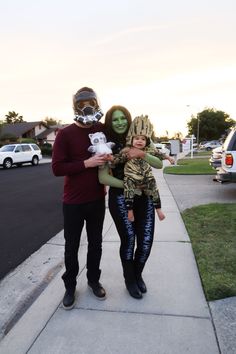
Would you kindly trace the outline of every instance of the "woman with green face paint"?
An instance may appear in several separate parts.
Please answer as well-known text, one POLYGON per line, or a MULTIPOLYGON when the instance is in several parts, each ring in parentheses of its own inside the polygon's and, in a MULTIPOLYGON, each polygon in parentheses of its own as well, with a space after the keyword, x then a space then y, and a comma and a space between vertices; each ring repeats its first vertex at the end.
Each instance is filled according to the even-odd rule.
MULTIPOLYGON (((135 196, 133 208, 135 217, 135 222, 129 221, 124 196, 123 184, 124 172, 124 164, 117 164, 112 170, 112 175, 107 165, 102 169, 99 170, 99 179, 100 183, 110 186, 109 191, 109 201, 108 199, 109 210, 116 226, 121 241, 120 248, 120 257, 123 269, 123 273, 127 290, 131 296, 137 299, 141 299, 143 295, 147 290, 146 285, 142 277, 143 270, 150 253, 153 241, 154 231, 155 213, 152 200, 143 193, 139 196, 135 196), (135 244, 137 245, 135 250, 135 244)), ((105 129, 107 138, 116 144, 113 150, 113 154, 119 153, 126 146, 126 138, 132 119, 129 111, 124 106, 112 106, 105 116, 105 129)), ((129 158, 141 158, 148 162, 153 167, 158 168, 162 168, 162 161, 157 157, 150 155, 139 149, 131 148, 129 152, 129 158)))
POLYGON ((115 110, 112 115, 112 120, 111 122, 113 131, 118 134, 123 134, 127 132, 128 125, 128 121, 124 113, 120 110, 115 110))

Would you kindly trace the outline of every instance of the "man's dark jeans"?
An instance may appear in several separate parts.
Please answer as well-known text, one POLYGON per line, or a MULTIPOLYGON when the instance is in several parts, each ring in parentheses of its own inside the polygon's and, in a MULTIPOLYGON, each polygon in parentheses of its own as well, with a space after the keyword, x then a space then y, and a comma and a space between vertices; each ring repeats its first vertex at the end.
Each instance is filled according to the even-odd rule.
POLYGON ((97 201, 81 204, 63 204, 64 224, 65 250, 64 258, 65 262, 65 268, 66 270, 62 277, 66 289, 75 289, 76 285, 76 278, 79 272, 78 251, 80 243, 81 235, 84 224, 86 222, 86 228, 88 244, 87 259, 87 277, 90 282, 98 282, 100 277, 101 270, 99 269, 102 252, 102 232, 105 213, 105 198, 97 201))

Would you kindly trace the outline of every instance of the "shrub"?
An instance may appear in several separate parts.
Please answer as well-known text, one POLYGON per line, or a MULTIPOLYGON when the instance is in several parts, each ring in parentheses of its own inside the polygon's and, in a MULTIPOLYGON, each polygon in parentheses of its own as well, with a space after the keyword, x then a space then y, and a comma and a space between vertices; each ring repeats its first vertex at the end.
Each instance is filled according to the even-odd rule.
POLYGON ((19 143, 37 143, 35 139, 31 138, 20 138, 18 139, 19 143))
MULTIPOLYGON (((52 156, 52 146, 46 146, 49 144, 45 144, 39 148, 41 148, 42 155, 45 156, 52 156)), ((50 143, 49 145, 51 145, 50 143)))

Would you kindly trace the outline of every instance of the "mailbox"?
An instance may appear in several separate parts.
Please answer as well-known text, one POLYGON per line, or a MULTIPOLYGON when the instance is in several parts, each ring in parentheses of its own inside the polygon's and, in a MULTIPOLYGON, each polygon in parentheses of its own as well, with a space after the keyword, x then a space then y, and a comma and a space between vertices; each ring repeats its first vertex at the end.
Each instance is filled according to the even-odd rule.
POLYGON ((169 140, 170 144, 170 154, 172 155, 176 155, 180 153, 181 151, 180 145, 180 141, 177 139, 171 139, 173 140, 169 140))

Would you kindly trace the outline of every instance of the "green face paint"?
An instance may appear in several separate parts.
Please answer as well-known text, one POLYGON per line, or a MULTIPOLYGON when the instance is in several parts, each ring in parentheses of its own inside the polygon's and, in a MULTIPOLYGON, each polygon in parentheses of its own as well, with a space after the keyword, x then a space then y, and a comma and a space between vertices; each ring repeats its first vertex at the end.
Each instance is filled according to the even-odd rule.
POLYGON ((112 129, 113 129, 115 133, 120 134, 124 134, 127 130, 128 126, 128 122, 127 119, 122 111, 118 110, 117 110, 113 112, 112 117, 112 129))

